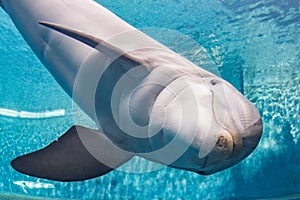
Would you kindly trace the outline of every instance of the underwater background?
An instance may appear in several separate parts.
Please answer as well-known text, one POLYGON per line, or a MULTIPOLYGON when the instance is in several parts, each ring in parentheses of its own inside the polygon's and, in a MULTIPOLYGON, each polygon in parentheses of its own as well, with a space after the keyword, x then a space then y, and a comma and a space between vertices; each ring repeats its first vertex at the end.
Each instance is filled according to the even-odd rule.
MULTIPOLYGON (((116 170, 102 177, 87 181, 72 183, 63 183, 34 178, 20 174, 11 168, 10 161, 19 155, 33 151, 43 147, 59 137, 75 123, 93 126, 92 122, 79 110, 38 60, 24 41, 4 11, 0 9, 0 157, 0 199, 32 199, 41 197, 50 199, 269 199, 273 198, 300 199, 300 10, 300 0, 294 0, 146 0, 122 1, 96 0, 101 4, 135 27, 139 28, 197 64, 212 71, 230 82, 255 104, 263 118, 264 126, 263 138, 255 151, 247 158, 232 168, 210 176, 201 176, 190 172, 163 167, 159 170, 141 173, 130 173, 116 170), (168 35, 168 29, 183 35, 198 43, 199 49, 188 46, 179 48, 180 41, 174 40, 170 42, 168 35), (163 31, 152 31, 158 29, 163 31)), ((154 163, 134 158, 126 167, 138 168, 137 171, 150 168, 154 163)))

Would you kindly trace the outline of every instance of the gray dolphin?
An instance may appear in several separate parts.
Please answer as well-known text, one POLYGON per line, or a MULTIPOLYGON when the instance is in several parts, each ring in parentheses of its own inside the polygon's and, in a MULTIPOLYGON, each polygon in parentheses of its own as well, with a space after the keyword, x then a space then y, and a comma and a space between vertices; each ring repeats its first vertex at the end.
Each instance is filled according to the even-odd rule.
POLYGON ((202 174, 212 174, 232 166, 248 156, 258 144, 262 133, 262 123, 260 115, 254 106, 229 83, 197 66, 128 24, 100 5, 90 0, 1 0, 0 5, 8 14, 26 41, 40 60, 61 86, 73 99, 96 123, 99 129, 95 130, 76 125, 71 128, 57 140, 41 150, 18 157, 11 162, 12 167, 22 173, 37 177, 60 181, 79 181, 101 176, 117 168, 135 156, 137 156, 175 168, 187 170, 202 174))

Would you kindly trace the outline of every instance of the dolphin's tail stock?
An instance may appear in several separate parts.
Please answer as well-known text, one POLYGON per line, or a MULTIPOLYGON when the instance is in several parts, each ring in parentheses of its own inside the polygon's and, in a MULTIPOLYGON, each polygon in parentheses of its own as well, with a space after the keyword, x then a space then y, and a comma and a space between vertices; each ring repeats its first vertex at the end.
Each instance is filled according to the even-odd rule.
POLYGON ((107 173, 118 167, 132 158, 132 154, 117 147, 103 134, 97 131, 79 126, 74 126, 57 140, 41 150, 21 156, 12 161, 11 164, 13 168, 22 173, 33 176, 52 180, 68 182, 71 181, 81 181, 97 177, 107 173))

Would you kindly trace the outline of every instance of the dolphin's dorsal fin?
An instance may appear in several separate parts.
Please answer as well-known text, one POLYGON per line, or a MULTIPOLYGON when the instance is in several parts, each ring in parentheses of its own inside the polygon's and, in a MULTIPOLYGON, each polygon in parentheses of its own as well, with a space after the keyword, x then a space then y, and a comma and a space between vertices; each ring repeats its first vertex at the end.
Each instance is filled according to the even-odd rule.
POLYGON ((97 177, 106 174, 131 159, 132 154, 122 150, 115 146, 103 133, 80 126, 74 126, 57 140, 46 147, 35 152, 24 155, 17 158, 12 161, 11 164, 13 168, 22 173, 33 176, 52 180, 68 182, 71 181, 80 181, 97 177))
POLYGON ((84 32, 67 27, 66 26, 54 23, 42 21, 38 23, 49 28, 57 31, 72 38, 85 44, 95 49, 111 58, 116 59, 120 57, 127 60, 128 61, 133 62, 137 65, 142 65, 144 61, 143 60, 138 58, 131 55, 119 48, 102 39, 93 36, 84 32))

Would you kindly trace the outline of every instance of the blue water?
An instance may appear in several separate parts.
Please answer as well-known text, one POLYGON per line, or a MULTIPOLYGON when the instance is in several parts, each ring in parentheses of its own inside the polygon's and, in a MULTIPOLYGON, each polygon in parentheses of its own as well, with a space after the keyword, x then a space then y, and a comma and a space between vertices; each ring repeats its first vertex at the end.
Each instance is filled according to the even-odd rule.
MULTIPOLYGON (((220 75, 231 83, 248 97, 259 109, 264 121, 264 131, 262 141, 251 156, 234 167, 211 176, 202 176, 189 172, 168 168, 146 173, 128 173, 120 171, 114 171, 102 177, 83 182, 73 183, 62 183, 33 178, 18 173, 11 168, 9 162, 17 156, 43 147, 58 137, 75 122, 93 126, 92 122, 73 106, 71 99, 66 95, 30 50, 6 14, 1 9, 0 14, 0 147, 0 199, 17 199, 39 197, 73 199, 240 199, 277 198, 300 199, 300 10, 300 0, 294 0, 192 0, 151 0, 119 1, 99 0, 97 1, 134 26, 143 29, 147 27, 157 27, 175 30, 198 42, 205 51, 206 55, 214 65, 220 75), (74 113, 77 117, 74 121, 74 113)), ((150 168, 152 163, 134 159, 126 167, 150 168)), ((186 56, 198 64, 203 64, 201 59, 194 58, 192 53, 187 53, 186 56)), ((149 31, 152 36, 164 42, 164 35, 149 31)), ((176 49, 176 45, 165 43, 176 49)))

